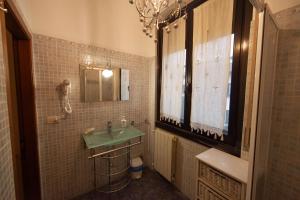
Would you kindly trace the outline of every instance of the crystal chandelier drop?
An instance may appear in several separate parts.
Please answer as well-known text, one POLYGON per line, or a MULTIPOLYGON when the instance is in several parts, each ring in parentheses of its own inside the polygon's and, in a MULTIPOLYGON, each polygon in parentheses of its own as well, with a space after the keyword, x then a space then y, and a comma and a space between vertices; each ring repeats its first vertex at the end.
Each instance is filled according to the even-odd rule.
MULTIPOLYGON (((161 24, 165 25, 165 29, 168 34, 172 30, 169 26, 170 21, 177 18, 181 16, 185 16, 183 17, 186 18, 186 5, 183 0, 175 0, 174 4, 170 5, 169 4, 169 0, 129 0, 129 4, 134 4, 139 14, 140 18, 140 22, 141 22, 143 27, 143 31, 146 35, 147 36, 151 38, 155 35, 155 37, 154 41, 157 42, 156 33, 156 32, 159 28, 161 24)), ((175 22, 172 27, 177 28, 178 25, 175 22)))

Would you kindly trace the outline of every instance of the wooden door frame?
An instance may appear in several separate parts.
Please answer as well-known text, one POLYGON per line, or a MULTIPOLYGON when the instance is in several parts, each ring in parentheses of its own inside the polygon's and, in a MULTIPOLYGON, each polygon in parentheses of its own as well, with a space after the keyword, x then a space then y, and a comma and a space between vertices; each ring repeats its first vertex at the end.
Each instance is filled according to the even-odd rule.
MULTIPOLYGON (((40 177, 38 143, 36 112, 33 70, 32 55, 32 38, 31 34, 14 4, 13 0, 0 0, 8 11, 5 14, 1 11, 1 28, 2 32, 3 54, 4 65, 8 70, 8 55, 7 48, 6 29, 14 35, 14 51, 16 75, 17 81, 16 86, 18 97, 17 96, 20 132, 22 135, 22 146, 24 150, 22 153, 22 168, 23 190, 23 194, 16 194, 17 198, 35 200, 41 199, 40 177)), ((8 88, 10 88, 9 80, 7 80, 8 88)), ((9 78, 8 73, 5 78, 9 78)))

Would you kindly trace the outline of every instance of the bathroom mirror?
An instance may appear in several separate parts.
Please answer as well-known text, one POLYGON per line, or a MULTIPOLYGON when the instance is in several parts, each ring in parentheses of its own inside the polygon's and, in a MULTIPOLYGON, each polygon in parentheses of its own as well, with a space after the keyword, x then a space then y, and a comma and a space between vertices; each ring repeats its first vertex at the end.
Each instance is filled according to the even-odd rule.
POLYGON ((81 102, 90 102, 113 101, 125 101, 129 100, 129 70, 125 69, 117 68, 111 67, 113 68, 108 68, 101 66, 88 66, 80 65, 80 84, 81 102))

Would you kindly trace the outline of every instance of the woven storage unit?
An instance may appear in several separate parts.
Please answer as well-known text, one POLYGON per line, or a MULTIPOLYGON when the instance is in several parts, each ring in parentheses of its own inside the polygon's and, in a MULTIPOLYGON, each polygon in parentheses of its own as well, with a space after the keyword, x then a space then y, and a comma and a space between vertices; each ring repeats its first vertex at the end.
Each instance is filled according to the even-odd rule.
POLYGON ((211 148, 197 155, 196 157, 198 165, 197 172, 197 180, 196 184, 197 186, 197 190, 195 199, 198 200, 245 200, 246 195, 246 191, 248 180, 248 162, 242 159, 224 152, 217 149, 211 148))
POLYGON ((232 199, 240 200, 241 198, 242 188, 242 184, 239 182, 225 175, 200 161, 199 162, 199 179, 206 183, 208 185, 212 187, 214 187, 221 192, 225 194, 232 199))
POLYGON ((203 183, 204 182, 198 181, 198 183, 197 200, 206 200, 210 199, 219 200, 225 200, 228 199, 224 197, 212 189, 208 186, 203 183))

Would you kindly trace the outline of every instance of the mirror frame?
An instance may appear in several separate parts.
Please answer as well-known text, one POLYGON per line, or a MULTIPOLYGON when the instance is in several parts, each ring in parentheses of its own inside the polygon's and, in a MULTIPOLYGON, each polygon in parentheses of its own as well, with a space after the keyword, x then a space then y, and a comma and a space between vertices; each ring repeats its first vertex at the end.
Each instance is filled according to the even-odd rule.
MULTIPOLYGON (((80 102, 84 103, 88 103, 105 102, 112 102, 125 101, 125 102, 130 100, 130 79, 129 77, 128 90, 129 96, 128 94, 128 99, 124 100, 121 99, 121 93, 119 99, 115 100, 110 100, 86 101, 86 99, 84 95, 83 94, 85 90, 86 84, 82 82, 85 82, 85 75, 83 74, 85 70, 95 70, 100 71, 109 68, 104 65, 100 64, 79 64, 79 75, 80 83, 79 81, 80 87, 80 102)), ((123 70, 127 70, 129 74, 130 72, 130 70, 125 68, 113 66, 111 66, 110 69, 120 69, 121 73, 122 71, 123 70)), ((121 92, 121 85, 120 87, 120 94, 121 92)), ((121 84, 121 79, 120 81, 120 86, 121 84)), ((129 76, 130 78, 130 75, 129 76)))

